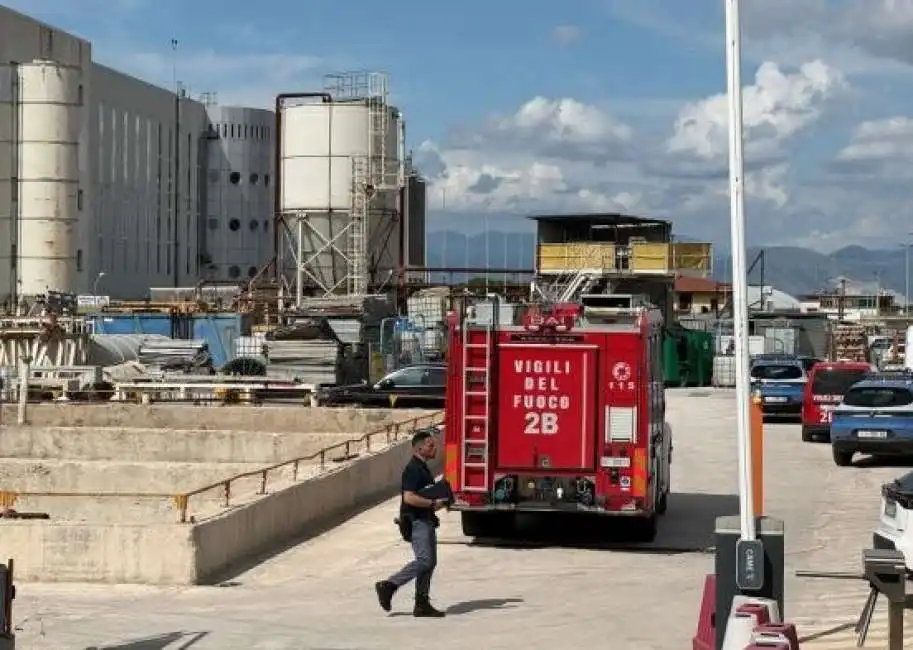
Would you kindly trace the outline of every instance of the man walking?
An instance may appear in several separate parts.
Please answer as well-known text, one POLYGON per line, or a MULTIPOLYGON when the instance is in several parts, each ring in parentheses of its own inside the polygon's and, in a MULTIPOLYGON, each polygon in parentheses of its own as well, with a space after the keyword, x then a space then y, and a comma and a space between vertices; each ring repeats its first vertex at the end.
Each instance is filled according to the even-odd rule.
POLYGON ((429 599, 431 579, 437 560, 437 548, 436 529, 440 522, 434 513, 446 504, 444 499, 429 499, 419 495, 420 491, 435 483, 434 478, 426 463, 436 456, 436 444, 433 435, 427 431, 419 431, 412 438, 413 456, 404 468, 402 475, 402 497, 400 509, 401 526, 405 537, 410 538, 415 559, 386 580, 377 582, 375 586, 380 605, 386 611, 390 611, 393 596, 398 588, 415 578, 415 604, 413 614, 417 617, 442 617, 446 615, 432 606, 429 599))

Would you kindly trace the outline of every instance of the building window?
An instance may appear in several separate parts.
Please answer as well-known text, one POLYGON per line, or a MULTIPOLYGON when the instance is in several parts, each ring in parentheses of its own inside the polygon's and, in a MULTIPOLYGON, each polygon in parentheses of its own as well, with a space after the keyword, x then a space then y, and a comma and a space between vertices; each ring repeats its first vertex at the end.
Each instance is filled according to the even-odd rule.
POLYGON ((77 189, 77 207, 78 211, 82 211, 83 209, 83 190, 79 189, 78 191, 77 189))
POLYGON ((76 254, 76 260, 77 272, 83 272, 83 253, 82 249, 77 249, 76 254))
POLYGON ((270 176, 271 175, 268 174, 264 175, 264 184, 265 186, 269 186, 270 182, 270 176))
POLYGON ((257 273, 258 269, 254 266, 250 266, 248 270, 248 276, 249 278, 253 278, 257 273))
POLYGON ((80 107, 84 105, 84 86, 80 84, 77 88, 77 103, 80 107))
POLYGON ((241 174, 238 172, 231 172, 229 176, 230 183, 234 185, 240 184, 239 183, 241 178, 241 174))
POLYGON ((249 177, 249 183, 255 185, 259 180, 259 175, 256 173, 251 173, 249 177))
POLYGON ((249 224, 249 228, 252 232, 256 231, 259 225, 259 223, 256 219, 252 219, 249 224))
POLYGON ((688 293, 684 293, 679 295, 679 311, 691 311, 692 307, 692 294, 688 293))
POLYGON ((240 267, 234 265, 229 268, 228 273, 230 278, 235 279, 239 277, 241 273, 240 267))
POLYGON ((232 218, 229 223, 229 227, 231 231, 237 231, 240 229, 241 223, 240 225, 240 220, 236 218, 232 218))
POLYGON ((212 217, 207 220, 207 223, 209 230, 217 230, 219 225, 219 222, 217 218, 212 218, 212 217))
POLYGON ((263 230, 268 232, 270 223, 269 220, 264 220, 263 223, 263 230))

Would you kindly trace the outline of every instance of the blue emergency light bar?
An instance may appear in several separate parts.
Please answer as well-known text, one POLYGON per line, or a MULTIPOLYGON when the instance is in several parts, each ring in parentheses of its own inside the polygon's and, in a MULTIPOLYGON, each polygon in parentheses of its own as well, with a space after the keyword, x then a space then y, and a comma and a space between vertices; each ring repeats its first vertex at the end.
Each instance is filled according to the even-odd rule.
POLYGON ((913 382, 913 370, 906 368, 901 370, 881 371, 877 371, 864 375, 864 381, 876 381, 889 382, 894 381, 913 382))

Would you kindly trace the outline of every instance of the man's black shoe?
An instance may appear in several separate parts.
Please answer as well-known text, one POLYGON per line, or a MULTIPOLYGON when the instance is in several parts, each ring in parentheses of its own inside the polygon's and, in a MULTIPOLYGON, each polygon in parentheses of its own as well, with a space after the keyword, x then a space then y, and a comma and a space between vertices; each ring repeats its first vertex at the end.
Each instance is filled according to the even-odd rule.
POLYGON ((392 598, 398 587, 390 581, 378 581, 375 585, 379 603, 382 609, 388 612, 391 610, 392 602, 392 598))
POLYGON ((415 604, 413 613, 415 617, 431 617, 435 618, 444 617, 445 613, 436 609, 432 606, 427 598, 417 598, 415 604))

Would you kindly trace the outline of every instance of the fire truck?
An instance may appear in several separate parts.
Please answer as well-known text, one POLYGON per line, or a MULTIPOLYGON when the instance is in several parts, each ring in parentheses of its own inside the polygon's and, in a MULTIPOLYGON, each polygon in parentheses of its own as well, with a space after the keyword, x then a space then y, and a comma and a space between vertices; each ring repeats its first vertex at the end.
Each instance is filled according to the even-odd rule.
POLYGON ((492 301, 490 320, 474 320, 462 309, 449 313, 447 381, 444 448, 445 474, 455 494, 451 509, 460 511, 464 535, 476 537, 509 535, 515 513, 558 512, 624 518, 626 532, 639 541, 652 541, 656 534, 658 517, 666 511, 670 492, 672 432, 666 421, 662 363, 663 343, 661 311, 648 307, 631 307, 609 295, 582 296, 579 303, 529 306, 521 318, 501 323, 497 301, 492 301))

